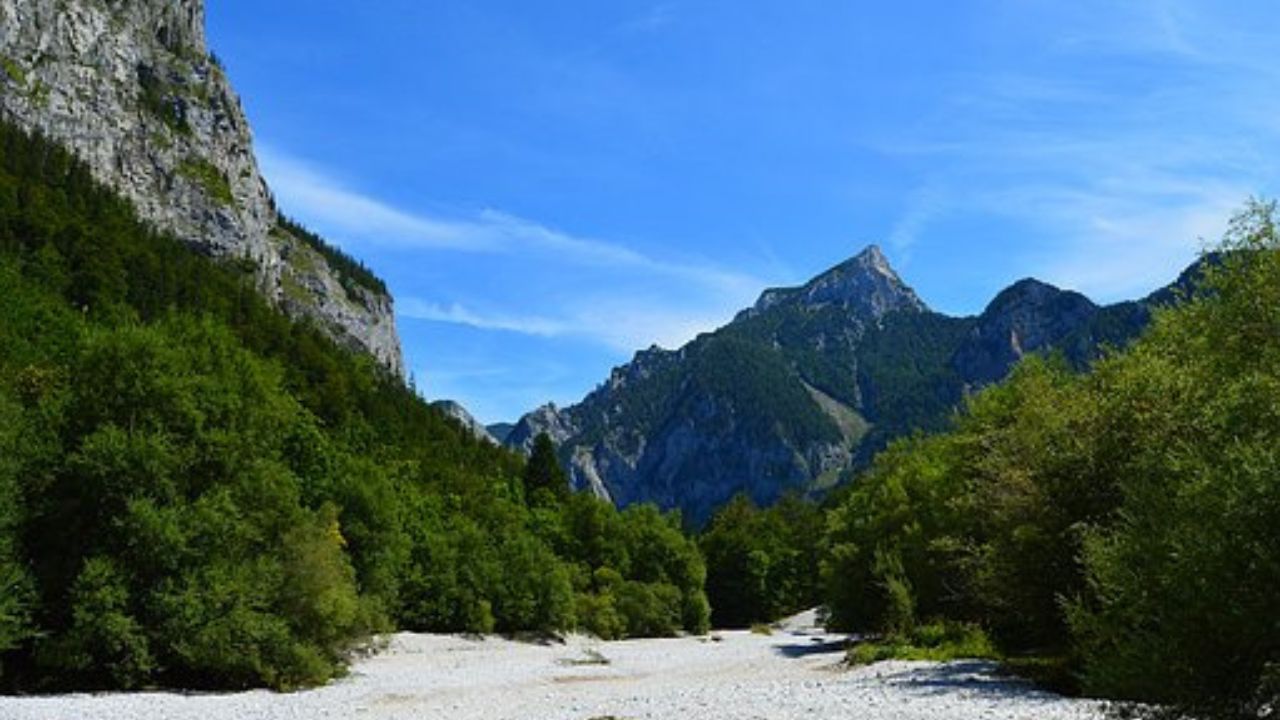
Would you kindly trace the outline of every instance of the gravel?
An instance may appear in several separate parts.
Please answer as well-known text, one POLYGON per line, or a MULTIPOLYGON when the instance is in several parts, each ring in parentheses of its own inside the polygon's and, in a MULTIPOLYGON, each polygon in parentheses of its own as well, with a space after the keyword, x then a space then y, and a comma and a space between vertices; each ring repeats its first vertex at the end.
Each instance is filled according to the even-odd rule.
POLYGON ((179 720, 253 720, 328 718, 490 720, 593 720, 605 718, 724 719, 863 718, 873 720, 983 718, 1102 719, 1104 707, 1096 702, 1062 698, 999 674, 993 664, 976 660, 945 663, 886 662, 850 670, 841 665, 843 637, 826 634, 813 626, 812 612, 795 617, 768 635, 739 631, 718 632, 711 637, 604 642, 582 637, 545 645, 490 638, 405 634, 393 636, 386 651, 355 663, 349 676, 320 689, 284 695, 261 691, 227 694, 136 693, 34 697, 0 697, 0 718, 7 720, 48 720, 161 718, 179 720))

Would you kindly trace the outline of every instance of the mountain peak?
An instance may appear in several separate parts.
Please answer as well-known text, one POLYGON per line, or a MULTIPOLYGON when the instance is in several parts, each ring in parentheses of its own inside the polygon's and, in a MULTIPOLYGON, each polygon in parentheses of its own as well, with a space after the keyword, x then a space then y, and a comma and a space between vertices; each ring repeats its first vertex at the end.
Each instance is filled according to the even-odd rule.
POLYGON ((906 287, 890 264, 879 245, 871 244, 851 258, 833 267, 806 283, 806 287, 814 285, 832 279, 846 279, 851 276, 865 275, 882 277, 904 288, 906 287))
POLYGON ((914 291, 901 280, 878 245, 871 244, 851 258, 818 275, 800 287, 771 289, 764 291, 754 307, 745 314, 753 316, 779 305, 798 305, 814 308, 832 305, 842 306, 857 314, 876 320, 895 310, 923 311, 928 309, 914 291))
POLYGON ((873 267, 883 272, 894 272, 890 266, 887 258, 879 245, 874 243, 869 245, 847 262, 858 262, 866 266, 873 267))
POLYGON ((1089 308, 1096 307, 1089 299, 1079 293, 1061 288, 1034 278, 1024 278, 1009 286, 996 295, 984 311, 983 316, 1008 314, 1019 309, 1044 308, 1052 305, 1059 310, 1063 307, 1078 306, 1089 308))

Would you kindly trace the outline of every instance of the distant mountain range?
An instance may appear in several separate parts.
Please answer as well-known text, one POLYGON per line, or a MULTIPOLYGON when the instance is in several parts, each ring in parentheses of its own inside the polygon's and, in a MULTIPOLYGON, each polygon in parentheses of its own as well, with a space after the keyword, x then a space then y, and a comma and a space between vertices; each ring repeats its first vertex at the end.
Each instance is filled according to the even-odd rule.
POLYGON ((899 277, 878 247, 872 246, 799 287, 766 290, 754 306, 739 313, 731 323, 672 352, 655 347, 639 352, 578 404, 563 409, 547 405, 526 414, 513 428, 495 427, 495 435, 511 448, 527 450, 538 433, 546 432, 555 440, 574 484, 622 505, 645 501, 680 510, 694 523, 702 523, 715 509, 741 491, 765 505, 791 490, 816 495, 840 483, 894 438, 913 431, 940 429, 966 393, 1004 377, 1018 360, 1029 353, 1056 351, 1081 368, 1108 346, 1123 346, 1148 324, 1153 306, 1173 298, 1173 288, 1191 276, 1142 300, 1099 306, 1084 296, 1029 278, 1003 289, 977 317, 953 317, 932 311, 899 277))

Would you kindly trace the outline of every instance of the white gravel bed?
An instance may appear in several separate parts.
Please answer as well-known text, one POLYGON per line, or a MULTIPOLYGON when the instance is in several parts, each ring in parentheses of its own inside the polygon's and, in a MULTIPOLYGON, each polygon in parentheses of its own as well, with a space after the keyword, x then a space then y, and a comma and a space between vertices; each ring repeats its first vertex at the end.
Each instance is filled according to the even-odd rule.
POLYGON ((855 669, 841 667, 840 637, 826 635, 811 626, 812 614, 803 615, 768 636, 739 631, 717 633, 718 642, 706 637, 605 643, 577 636, 554 646, 438 635, 398 634, 384 653, 356 662, 350 676, 323 688, 287 695, 263 691, 229 694, 136 693, 34 697, 0 697, 0 718, 6 720, 151 719, 196 720, 353 719, 544 720, 640 719, 787 720, 803 718, 889 720, 982 718, 1095 719, 1104 716, 1101 704, 1048 694, 996 673, 990 663, 973 661, 947 663, 887 662, 855 669))

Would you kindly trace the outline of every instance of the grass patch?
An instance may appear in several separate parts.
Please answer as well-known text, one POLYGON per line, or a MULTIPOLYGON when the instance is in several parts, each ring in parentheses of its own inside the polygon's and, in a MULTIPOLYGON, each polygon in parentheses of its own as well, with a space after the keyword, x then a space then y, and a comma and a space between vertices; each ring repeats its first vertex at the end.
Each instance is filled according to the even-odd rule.
POLYGON ((233 206, 235 201, 229 182, 223 173, 205 159, 192 157, 184 160, 178 168, 178 173, 199 185, 211 199, 224 206, 233 206))
POLYGON ((907 633, 887 636, 879 639, 860 642, 850 649, 847 657, 849 664, 862 665, 893 659, 901 660, 946 661, 960 659, 1000 659, 1000 655, 982 629, 972 624, 942 621, 919 626, 907 633))
POLYGON ((774 633, 772 628, 769 624, 756 623, 751 626, 750 630, 752 634, 767 636, 770 636, 774 633))
POLYGON ((1068 658, 1057 656, 1026 656, 1022 657, 1007 657, 1002 660, 1002 667, 1011 674, 1021 677, 1044 689, 1066 696, 1078 696, 1082 694, 1079 679, 1073 671, 1068 658))
POLYGON ((304 306, 308 306, 312 304, 312 297, 309 291, 289 273, 284 273, 281 277, 281 289, 286 298, 294 303, 304 306))
POLYGON ((0 68, 2 68, 4 73, 14 84, 25 87, 26 83, 26 75, 24 70, 12 59, 6 56, 0 55, 0 68))
POLYGON ((191 135, 191 128, 188 122, 182 105, 177 98, 178 92, 176 88, 157 74, 150 66, 140 64, 137 69, 137 73, 140 89, 139 102, 148 112, 159 119, 173 131, 182 135, 191 135))

